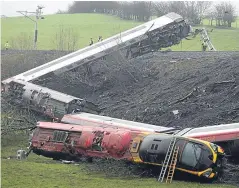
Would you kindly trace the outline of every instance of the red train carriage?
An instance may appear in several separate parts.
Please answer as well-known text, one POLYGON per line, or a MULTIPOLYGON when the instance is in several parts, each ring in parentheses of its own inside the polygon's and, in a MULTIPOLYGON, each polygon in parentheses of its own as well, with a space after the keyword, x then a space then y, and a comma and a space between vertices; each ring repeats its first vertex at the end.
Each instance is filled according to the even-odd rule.
POLYGON ((130 131, 126 129, 108 128, 101 127, 81 126, 66 124, 56 123, 40 122, 37 126, 38 128, 34 131, 31 142, 33 150, 35 153, 54 158, 72 158, 79 157, 83 155, 93 157, 103 157, 105 158, 110 157, 118 159, 126 159, 130 160, 131 156, 129 152, 130 145, 132 140, 132 135, 140 134, 140 132, 134 131, 130 131))
POLYGON ((103 126, 88 126, 57 123, 39 122, 31 138, 31 149, 34 153, 48 157, 58 159, 71 159, 75 160, 84 156, 89 158, 96 157, 106 158, 123 159, 138 163, 144 163, 161 166, 166 155, 172 140, 175 140, 175 147, 179 147, 178 160, 176 169, 201 177, 204 176, 211 179, 218 176, 221 166, 219 168, 218 164, 220 164, 223 157, 223 151, 216 145, 205 141, 184 137, 165 134, 139 131, 133 131, 128 129, 103 126))

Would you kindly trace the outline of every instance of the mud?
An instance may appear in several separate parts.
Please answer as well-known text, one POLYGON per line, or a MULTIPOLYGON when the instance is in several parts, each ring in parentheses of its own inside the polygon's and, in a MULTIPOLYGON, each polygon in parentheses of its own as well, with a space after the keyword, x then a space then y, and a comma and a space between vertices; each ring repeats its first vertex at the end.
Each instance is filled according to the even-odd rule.
MULTIPOLYGON (((72 72, 53 77, 46 82, 38 84, 75 96, 89 100, 99 105, 102 110, 102 115, 148 123, 162 126, 189 127, 198 127, 208 125, 215 125, 225 123, 239 122, 239 52, 170 52, 164 53, 158 52, 156 53, 148 54, 133 60, 127 61, 123 59, 118 59, 118 61, 109 61, 93 62, 89 65, 80 67, 72 72), (178 117, 173 114, 174 109, 179 111, 178 117)), ((60 53, 43 51, 27 52, 16 52, 2 52, 2 79, 15 75, 33 67, 42 64, 67 53, 65 52, 60 53)), ((228 162, 225 175, 222 182, 239 185, 239 166, 228 162)), ((97 163, 93 163, 92 168, 98 168, 97 163)))
POLYGON ((159 53, 149 54, 131 61, 123 62, 100 62, 93 63, 89 66, 81 67, 75 72, 67 73, 54 78, 46 83, 42 84, 53 89, 86 99, 98 104, 102 110, 102 114, 118 118, 154 124, 164 126, 168 126, 191 127, 226 123, 239 122, 239 53, 231 53, 227 52, 217 53, 202 53, 198 52, 184 53, 175 53, 171 52, 166 54, 159 53), (172 110, 179 110, 179 115, 175 117, 172 110))

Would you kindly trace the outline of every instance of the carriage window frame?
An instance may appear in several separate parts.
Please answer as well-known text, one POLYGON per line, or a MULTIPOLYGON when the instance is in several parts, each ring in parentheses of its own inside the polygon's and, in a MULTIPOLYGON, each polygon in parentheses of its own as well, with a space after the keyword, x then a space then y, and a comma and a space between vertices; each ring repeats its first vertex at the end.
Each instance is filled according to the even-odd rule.
POLYGON ((158 144, 156 144, 154 148, 156 151, 158 148, 158 144))
POLYGON ((151 146, 151 150, 153 150, 155 145, 156 144, 152 144, 151 146))
POLYGON ((65 131, 63 131, 56 130, 53 132, 53 136, 52 141, 55 142, 61 143, 65 142, 67 138, 69 133, 65 131))

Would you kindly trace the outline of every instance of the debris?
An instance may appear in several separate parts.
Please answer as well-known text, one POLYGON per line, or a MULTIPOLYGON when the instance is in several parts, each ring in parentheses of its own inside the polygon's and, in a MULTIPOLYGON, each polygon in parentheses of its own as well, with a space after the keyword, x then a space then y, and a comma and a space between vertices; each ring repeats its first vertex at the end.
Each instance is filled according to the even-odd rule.
POLYGON ((172 103, 171 104, 171 105, 177 103, 182 102, 188 99, 193 96, 196 96, 194 95, 198 90, 198 88, 193 88, 192 92, 191 92, 184 97, 180 99, 179 98, 176 102, 172 103))
POLYGON ((26 159, 26 151, 21 149, 17 151, 17 158, 18 160, 22 160, 26 159))
POLYGON ((174 110, 172 111, 176 119, 179 119, 180 118, 179 111, 180 110, 174 110))
POLYGON ((72 164, 76 162, 72 161, 62 160, 61 162, 64 164, 72 164))

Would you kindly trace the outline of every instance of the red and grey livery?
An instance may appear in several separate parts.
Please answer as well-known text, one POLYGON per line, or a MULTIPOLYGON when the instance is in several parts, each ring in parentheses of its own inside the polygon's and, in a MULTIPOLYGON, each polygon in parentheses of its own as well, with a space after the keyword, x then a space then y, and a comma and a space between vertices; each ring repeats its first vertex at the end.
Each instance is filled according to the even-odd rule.
MULTIPOLYGON (((96 117, 93 117, 94 120, 80 117, 81 115, 85 116, 90 114, 83 113, 74 115, 74 119, 80 121, 73 121, 74 124, 55 123, 45 122, 38 122, 37 127, 34 131, 31 139, 30 140, 30 148, 34 153, 55 159, 79 160, 82 157, 86 157, 90 160, 95 157, 106 158, 113 158, 119 160, 125 160, 137 163, 142 163, 161 166, 166 156, 172 140, 175 140, 175 147, 179 148, 176 169, 182 171, 201 177, 212 179, 217 178, 222 170, 223 166, 221 165, 224 158, 224 151, 218 146, 209 142, 187 137, 180 136, 172 134, 164 134, 168 131, 167 128, 161 128, 162 132, 145 131, 146 129, 150 130, 153 125, 146 125, 138 129, 135 127, 127 128, 123 128, 123 126, 127 126, 128 124, 141 125, 140 123, 127 121, 116 119, 112 119, 111 123, 105 121, 101 119, 98 122, 96 117)), ((99 118, 107 118, 108 117, 98 116, 99 118)))

